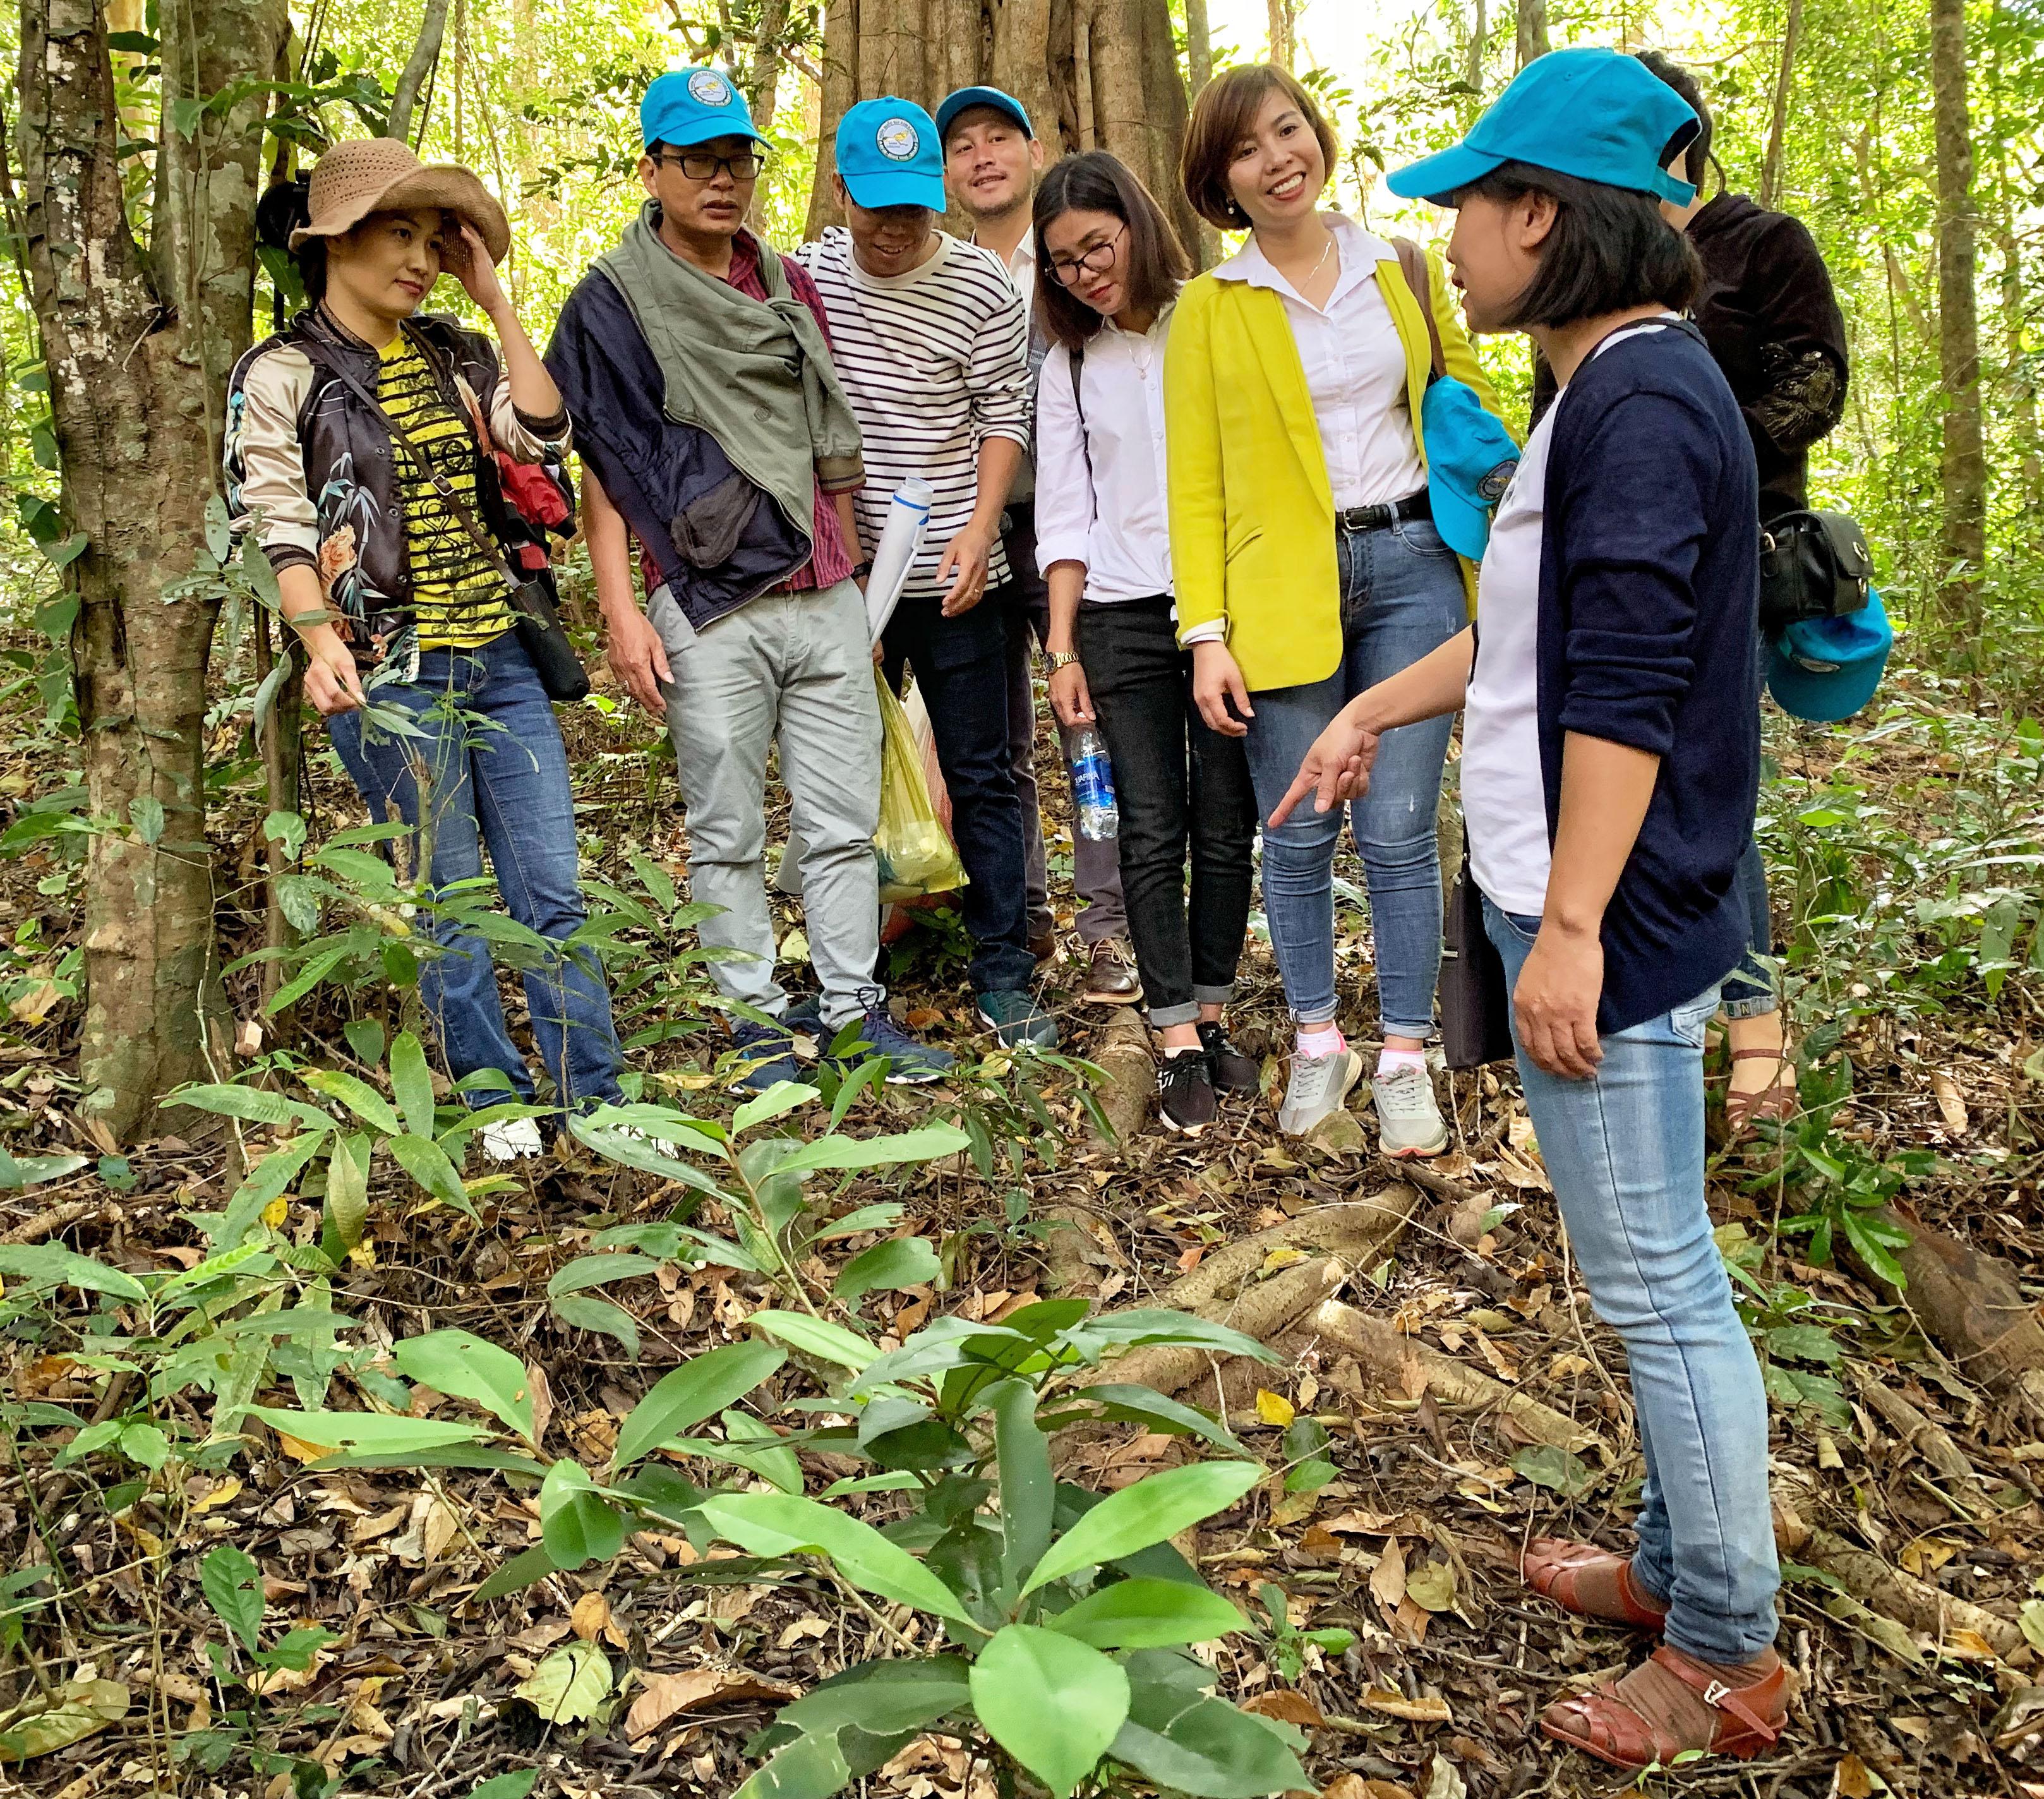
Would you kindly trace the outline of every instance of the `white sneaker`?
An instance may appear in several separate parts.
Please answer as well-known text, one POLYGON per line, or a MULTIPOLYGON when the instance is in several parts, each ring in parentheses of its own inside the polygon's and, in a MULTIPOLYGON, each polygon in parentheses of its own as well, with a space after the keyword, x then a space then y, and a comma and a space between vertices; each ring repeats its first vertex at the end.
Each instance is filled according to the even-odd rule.
POLYGON ((528 1117, 493 1122, 484 1126, 479 1136, 485 1157, 490 1161, 504 1163, 536 1158, 544 1154, 544 1143, 536 1121, 528 1117))
POLYGON ((1293 1054, 1286 1094, 1278 1113, 1278 1127, 1284 1135, 1303 1137, 1323 1120, 1342 1109, 1344 1100, 1362 1073, 1362 1058, 1354 1051, 1346 1048, 1328 1056, 1308 1057, 1293 1054))
POLYGON ((1370 1085, 1380 1125, 1381 1153, 1393 1159, 1431 1157, 1445 1151, 1450 1136, 1438 1104, 1428 1071, 1408 1064, 1373 1078, 1370 1085))

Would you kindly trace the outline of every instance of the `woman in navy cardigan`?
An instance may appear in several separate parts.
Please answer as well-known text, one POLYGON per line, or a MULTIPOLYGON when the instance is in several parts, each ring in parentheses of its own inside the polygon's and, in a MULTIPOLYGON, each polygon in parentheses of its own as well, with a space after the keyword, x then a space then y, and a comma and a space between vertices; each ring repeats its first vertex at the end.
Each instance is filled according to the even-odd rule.
POLYGON ((1324 810, 1362 790, 1381 733, 1413 721, 1464 709, 1463 795, 1472 867, 1512 989, 1516 1060, 1539 1143, 1593 1301, 1627 1346, 1647 1470, 1632 1557, 1555 1539, 1536 1540, 1525 1559, 1528 1583, 1568 1609, 1662 1633, 1665 1644, 1641 1667, 1547 1709, 1546 1734, 1623 1767, 1669 1765, 1686 1751, 1751 1755, 1774 1743, 1785 1720, 1790 1676, 1774 1651, 1777 1570, 1768 1500, 1766 1400, 1705 1210, 1702 1042, 1723 982, 1746 947, 1735 873, 1751 828, 1760 762, 1753 642, 1758 594, 1757 484, 1754 454, 1731 390, 1693 327, 1681 318, 1699 279, 1693 250, 1658 209, 1690 191, 1665 168, 1697 127, 1689 106, 1630 57, 1589 49, 1557 52, 1529 64, 1460 145, 1390 177, 1393 190, 1458 209, 1448 254, 1473 331, 1526 330, 1562 383, 1496 509, 1472 630, 1354 702, 1312 747, 1277 818, 1309 796, 1324 810))

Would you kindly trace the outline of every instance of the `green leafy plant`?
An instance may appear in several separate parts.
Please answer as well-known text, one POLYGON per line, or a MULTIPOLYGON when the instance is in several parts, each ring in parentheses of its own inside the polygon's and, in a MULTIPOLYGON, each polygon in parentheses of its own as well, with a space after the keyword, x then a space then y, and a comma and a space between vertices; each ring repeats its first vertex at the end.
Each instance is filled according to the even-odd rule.
POLYGON ((1302 1677, 1307 1665, 1306 1651, 1310 1646, 1328 1655, 1340 1655, 1354 1643, 1354 1632, 1333 1627, 1302 1630, 1290 1621, 1286 1593, 1275 1584, 1266 1582, 1258 1587, 1257 1598, 1265 1613, 1268 1657, 1273 1672, 1281 1684, 1292 1686, 1302 1677))

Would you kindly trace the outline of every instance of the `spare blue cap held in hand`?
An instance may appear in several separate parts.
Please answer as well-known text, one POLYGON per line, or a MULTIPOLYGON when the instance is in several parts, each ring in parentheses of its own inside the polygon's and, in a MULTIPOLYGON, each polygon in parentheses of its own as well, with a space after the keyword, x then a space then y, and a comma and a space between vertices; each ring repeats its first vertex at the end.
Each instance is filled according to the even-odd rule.
POLYGON ((941 213, 947 204, 943 183, 944 160, 938 128, 928 113, 915 103, 893 96, 884 96, 859 103, 843 114, 835 140, 836 170, 856 205, 868 210, 904 205, 920 206, 941 213))
POLYGON ((1835 723, 1850 717, 1868 704, 1880 683, 1893 641, 1893 629, 1878 593, 1870 589, 1865 607, 1846 614, 1796 621, 1769 648, 1767 685, 1777 703, 1792 715, 1812 722, 1835 723))
POLYGON ((657 142, 677 148, 699 145, 724 136, 745 136, 763 143, 766 141, 755 128, 747 102, 732 79, 724 71, 707 66, 664 73, 650 85, 641 103, 642 143, 650 145, 657 142))
POLYGON ((955 119, 970 108, 984 106, 1001 113, 1019 126, 1024 134, 1032 138, 1035 135, 1031 119, 1021 102, 1003 90, 988 86, 977 86, 955 90, 941 101, 935 117, 940 141, 947 140, 955 119))
POLYGON ((1509 161, 1686 205, 1696 196, 1694 186, 1667 174, 1665 165, 1700 129, 1695 112, 1682 98, 1634 57, 1605 48, 1585 48, 1550 52, 1525 66, 1459 144, 1389 174, 1385 184, 1393 194, 1408 198, 1442 199, 1478 181, 1509 161))
POLYGON ((1487 545, 1493 512, 1518 467, 1520 452, 1503 424, 1484 408, 1474 390, 1460 380, 1443 375, 1429 383, 1423 400, 1422 431, 1427 471, 1430 508, 1437 532, 1450 548, 1471 562, 1481 560, 1487 545))

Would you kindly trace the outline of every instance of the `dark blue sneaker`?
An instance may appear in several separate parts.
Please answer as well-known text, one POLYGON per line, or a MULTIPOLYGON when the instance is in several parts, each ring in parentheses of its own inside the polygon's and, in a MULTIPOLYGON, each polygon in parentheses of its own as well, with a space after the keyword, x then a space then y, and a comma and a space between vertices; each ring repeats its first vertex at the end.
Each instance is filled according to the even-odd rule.
POLYGON ((994 1031, 997 1041, 1005 1047, 1056 1048, 1060 1037, 1056 1023, 1039 1007, 1028 992, 1016 990, 984 992, 976 997, 976 1007, 980 1019, 994 1031))
POLYGON ((862 1021, 849 1022, 833 1034, 819 1023, 817 1029, 824 1059, 845 1074, 866 1061, 884 1056, 889 1064, 885 1078, 888 1086, 927 1084, 943 1078, 956 1067, 956 1058, 947 1051, 924 1044, 896 1024, 883 1003, 869 1006, 862 1021), (836 1044, 849 1032, 856 1034, 840 1053, 836 1044))
POLYGON ((793 1041, 786 1024, 762 1024, 745 1018, 735 1017, 729 1021, 733 1051, 747 1063, 740 1083, 753 1091, 764 1091, 781 1081, 800 1082, 801 1068, 795 1055, 793 1041))
POLYGON ((820 1045, 828 1043, 828 1036, 822 1021, 820 994, 809 996, 791 1005, 783 1015, 782 1022, 791 1032, 816 1040, 820 1045))

